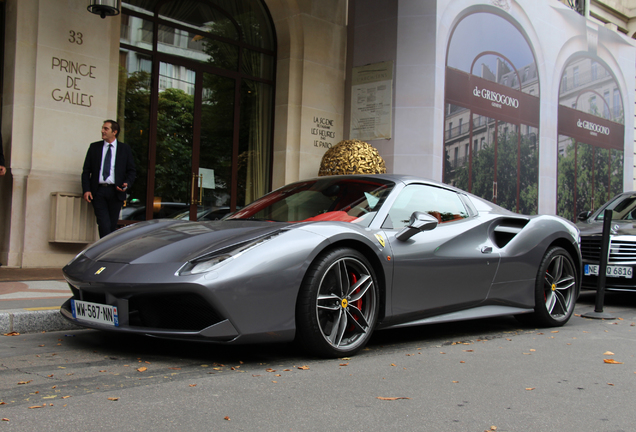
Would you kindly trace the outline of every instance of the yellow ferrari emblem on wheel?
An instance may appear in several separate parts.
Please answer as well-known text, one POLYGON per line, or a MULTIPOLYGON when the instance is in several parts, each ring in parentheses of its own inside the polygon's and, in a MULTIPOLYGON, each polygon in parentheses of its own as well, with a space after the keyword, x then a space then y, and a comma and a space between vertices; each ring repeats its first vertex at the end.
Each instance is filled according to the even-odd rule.
POLYGON ((347 308, 348 304, 348 303, 347 299, 342 299, 341 304, 341 305, 343 309, 347 308))
POLYGON ((553 283, 551 288, 553 292, 554 291, 556 290, 556 285, 554 284, 553 283))

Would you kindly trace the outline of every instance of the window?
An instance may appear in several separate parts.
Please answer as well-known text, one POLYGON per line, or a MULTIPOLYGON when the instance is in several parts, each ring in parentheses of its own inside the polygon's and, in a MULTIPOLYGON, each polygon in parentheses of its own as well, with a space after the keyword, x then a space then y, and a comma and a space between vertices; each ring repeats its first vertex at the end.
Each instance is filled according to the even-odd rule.
POLYGON ((605 90, 604 94, 603 113, 603 118, 608 119, 610 118, 609 108, 610 98, 610 92, 605 90))
POLYGON ((427 185, 413 184, 407 186, 402 190, 389 211, 388 216, 383 225, 383 228, 391 229, 400 229, 408 225, 412 213, 416 211, 426 213, 437 218, 439 223, 448 223, 461 220, 468 217, 468 212, 460 198, 455 192, 445 189, 427 185))
POLYGON ((613 113, 615 118, 620 117, 621 115, 621 108, 620 95, 618 89, 615 88, 613 91, 613 113))
POLYGON ((577 65, 573 70, 573 84, 572 82, 573 87, 577 87, 579 84, 579 68, 577 65))

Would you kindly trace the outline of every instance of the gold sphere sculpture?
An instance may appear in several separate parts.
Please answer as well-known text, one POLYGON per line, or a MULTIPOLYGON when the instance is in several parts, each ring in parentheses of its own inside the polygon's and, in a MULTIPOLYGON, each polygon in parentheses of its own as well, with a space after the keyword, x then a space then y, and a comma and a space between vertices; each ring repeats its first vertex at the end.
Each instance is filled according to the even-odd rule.
POLYGON ((376 149, 367 143, 359 140, 343 140, 328 150, 323 156, 318 175, 323 176, 347 174, 377 174, 386 173, 385 162, 376 149))

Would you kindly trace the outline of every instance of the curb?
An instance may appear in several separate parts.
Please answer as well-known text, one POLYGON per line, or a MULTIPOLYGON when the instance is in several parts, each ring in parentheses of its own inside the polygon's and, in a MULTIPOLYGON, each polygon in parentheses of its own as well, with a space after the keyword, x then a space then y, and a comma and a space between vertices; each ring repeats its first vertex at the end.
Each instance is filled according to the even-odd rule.
POLYGON ((17 309, 0 311, 0 334, 5 334, 14 332, 21 333, 34 333, 78 329, 82 328, 62 318, 59 307, 42 310, 33 310, 17 309))

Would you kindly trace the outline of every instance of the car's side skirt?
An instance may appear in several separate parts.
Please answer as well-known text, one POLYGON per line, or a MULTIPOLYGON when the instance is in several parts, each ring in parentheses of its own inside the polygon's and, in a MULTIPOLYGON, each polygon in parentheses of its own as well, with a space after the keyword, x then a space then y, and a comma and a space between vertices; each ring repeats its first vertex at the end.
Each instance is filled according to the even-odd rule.
POLYGON ((489 305, 487 306, 482 306, 456 312, 449 313, 417 320, 385 327, 385 329, 389 329, 429 324, 433 324, 467 320, 472 319, 529 313, 533 312, 533 309, 521 308, 507 306, 489 305))

